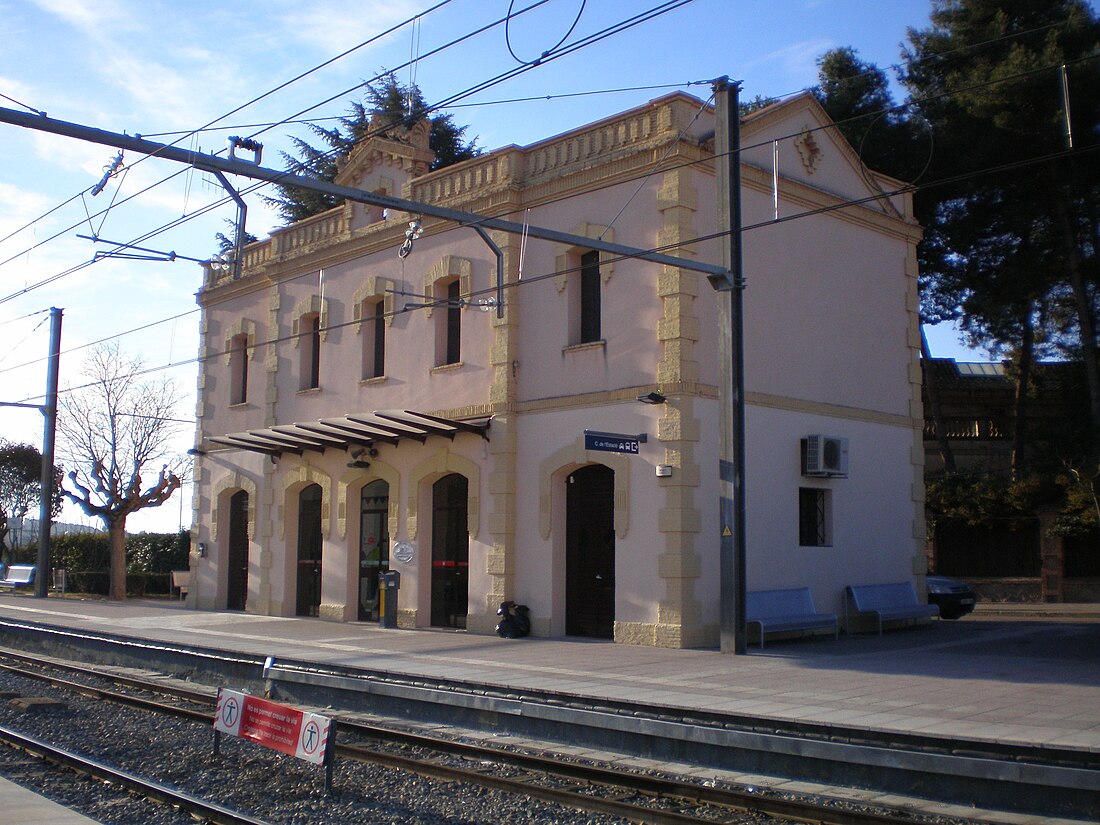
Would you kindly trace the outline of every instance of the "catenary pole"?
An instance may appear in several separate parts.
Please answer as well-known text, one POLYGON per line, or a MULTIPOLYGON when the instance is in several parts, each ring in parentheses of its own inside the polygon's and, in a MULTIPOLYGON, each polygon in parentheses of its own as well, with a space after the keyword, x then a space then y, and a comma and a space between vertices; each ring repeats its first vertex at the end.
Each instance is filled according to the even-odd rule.
POLYGON ((37 561, 37 569, 35 577, 35 597, 46 598, 48 591, 48 584, 54 479, 54 463, 55 441, 58 401, 58 387, 62 310, 53 306, 50 310, 50 343, 47 367, 47 387, 45 404, 41 407, 44 418, 41 477, 40 482, 39 526, 37 561))
POLYGON ((723 245, 723 264, 730 276, 723 281, 711 278, 711 282, 717 292, 720 377, 719 487, 720 509, 720 652, 742 655, 747 653, 746 627, 745 462, 743 323, 743 281, 741 238, 739 125, 739 85, 723 76, 714 84, 716 125, 715 138, 718 231, 728 233, 728 244, 723 245))

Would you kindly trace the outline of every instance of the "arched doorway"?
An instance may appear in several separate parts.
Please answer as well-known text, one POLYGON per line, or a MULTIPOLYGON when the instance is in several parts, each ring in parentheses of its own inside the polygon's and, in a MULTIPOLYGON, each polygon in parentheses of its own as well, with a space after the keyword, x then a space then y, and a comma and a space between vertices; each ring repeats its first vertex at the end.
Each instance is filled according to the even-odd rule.
POLYGON ((576 470, 566 478, 566 635, 613 639, 615 612, 614 471, 604 465, 589 465, 576 470))
POLYGON ((359 580, 359 597, 358 620, 363 621, 379 621, 379 575, 389 569, 389 539, 388 530, 389 486, 385 481, 377 480, 362 487, 360 499, 359 580))
POLYGON ((465 628, 468 610, 468 566, 469 558, 468 505, 468 479, 462 475, 448 474, 434 483, 432 489, 432 563, 431 586, 431 626, 465 628))
POLYGON ((229 518, 227 568, 227 592, 226 609, 231 610, 245 610, 247 595, 248 563, 248 519, 249 497, 246 491, 240 490, 232 495, 229 502, 229 518))
POLYGON ((322 546, 321 517, 322 511, 322 488, 317 484, 310 484, 299 492, 296 615, 303 616, 319 616, 321 590, 322 546))

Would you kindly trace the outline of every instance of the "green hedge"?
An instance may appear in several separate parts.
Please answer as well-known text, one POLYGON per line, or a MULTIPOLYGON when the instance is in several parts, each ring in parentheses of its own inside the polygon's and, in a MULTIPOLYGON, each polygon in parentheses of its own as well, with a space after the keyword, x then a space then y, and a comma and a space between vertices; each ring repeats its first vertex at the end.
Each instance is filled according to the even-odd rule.
MULTIPOLYGON (((187 569, 191 537, 186 529, 176 533, 140 533, 127 536, 127 593, 132 596, 153 595, 168 595, 170 591, 170 571, 187 569)), ((109 537, 104 533, 74 533, 51 537, 51 567, 67 569, 67 591, 106 596, 109 585, 109 537)), ((15 562, 34 564, 37 559, 37 545, 32 544, 17 551, 15 562)))

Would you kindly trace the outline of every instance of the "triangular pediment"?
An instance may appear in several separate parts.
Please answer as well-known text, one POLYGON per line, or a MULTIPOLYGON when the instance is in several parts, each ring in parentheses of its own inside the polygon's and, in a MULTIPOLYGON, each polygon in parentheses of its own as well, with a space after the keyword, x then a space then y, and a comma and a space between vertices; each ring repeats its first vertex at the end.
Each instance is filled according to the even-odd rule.
POLYGON ((429 146, 430 123, 425 119, 408 128, 398 124, 386 128, 386 123, 376 116, 372 119, 369 131, 373 134, 358 143, 340 165, 334 181, 340 185, 372 189, 372 178, 382 174, 393 178, 395 171, 403 172, 402 178, 418 177, 428 172, 435 157, 429 146))
POLYGON ((847 201, 861 201, 864 207, 894 217, 901 217, 904 207, 900 197, 878 197, 901 188, 902 184, 867 167, 812 94, 807 93, 757 111, 743 120, 741 130, 742 160, 771 175, 777 161, 780 178, 823 191, 847 201))

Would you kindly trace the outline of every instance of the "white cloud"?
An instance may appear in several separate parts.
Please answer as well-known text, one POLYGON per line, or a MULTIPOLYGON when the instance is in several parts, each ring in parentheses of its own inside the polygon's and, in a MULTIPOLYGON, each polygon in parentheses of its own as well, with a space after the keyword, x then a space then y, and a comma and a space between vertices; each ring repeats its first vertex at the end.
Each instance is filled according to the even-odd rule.
POLYGON ((4 238, 15 230, 31 221, 53 205, 51 199, 42 193, 11 184, 0 182, 0 238, 4 238))
POLYGON ((89 36, 99 37, 104 31, 117 30, 119 26, 124 26, 129 19, 130 11, 126 4, 109 0, 31 0, 36 6, 89 36))
POLYGON ((783 75, 791 77, 795 83, 804 84, 816 82, 817 73, 816 58, 834 46, 833 41, 821 38, 796 42, 776 50, 770 51, 747 63, 746 68, 778 65, 783 75))
MULTIPOLYGON (((14 78, 0 74, 0 89, 6 95, 17 100, 25 103, 29 101, 33 94, 30 86, 14 78)), ((10 101, 0 101, 6 107, 10 101)))
MULTIPOLYGON (((309 4, 283 4, 285 11, 278 16, 289 37, 318 49, 329 56, 334 56, 377 35, 421 10, 421 4, 407 0, 373 0, 359 3, 352 7, 342 0, 320 0, 309 4)), ((396 36, 411 36, 407 31, 396 36)))

